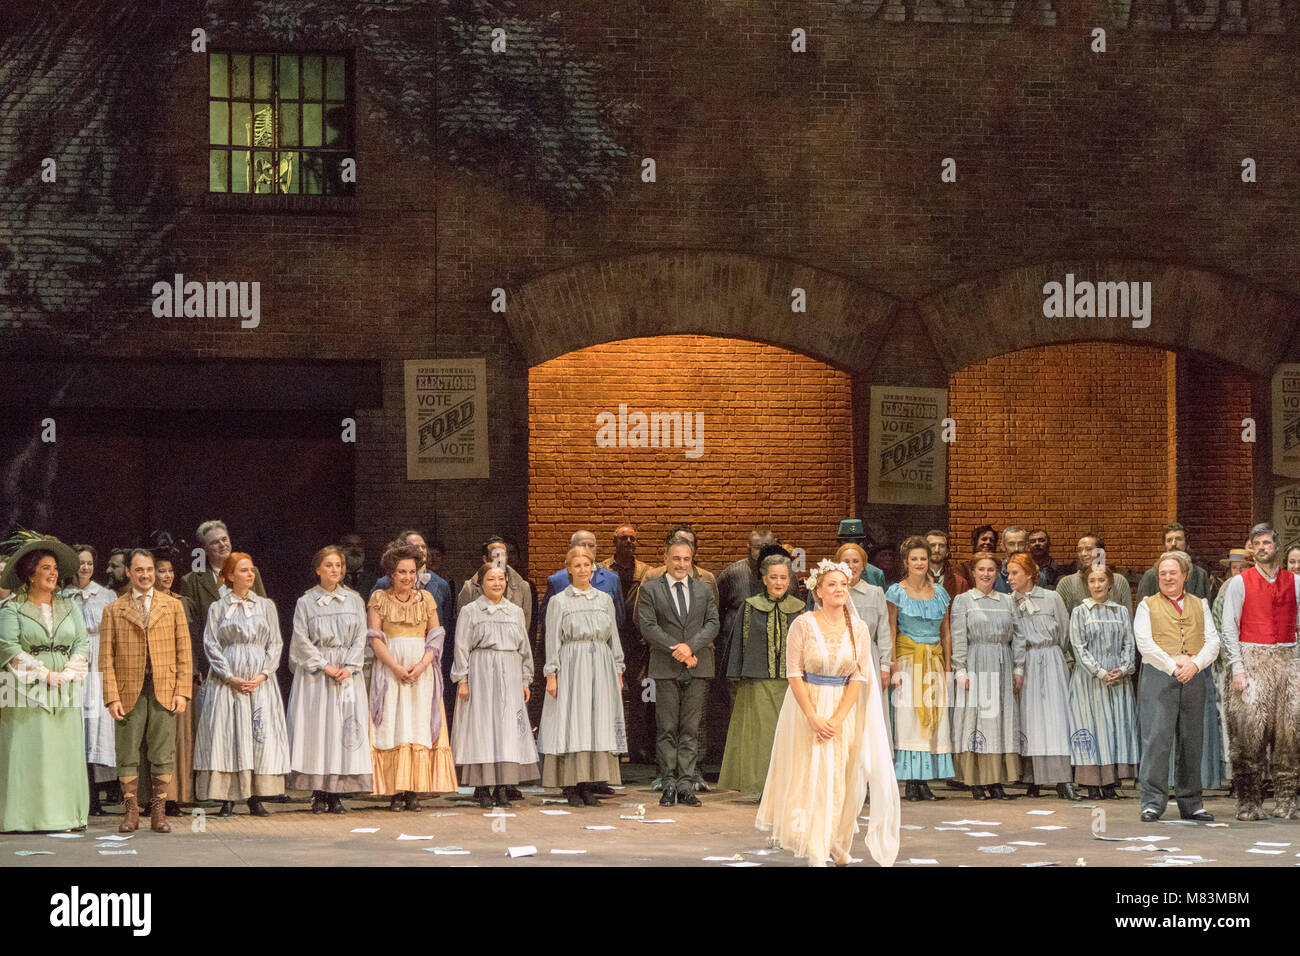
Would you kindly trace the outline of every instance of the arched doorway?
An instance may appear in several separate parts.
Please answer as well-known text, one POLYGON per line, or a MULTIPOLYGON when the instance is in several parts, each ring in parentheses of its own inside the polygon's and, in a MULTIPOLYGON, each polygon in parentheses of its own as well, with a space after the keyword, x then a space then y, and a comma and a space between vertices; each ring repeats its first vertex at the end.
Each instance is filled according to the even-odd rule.
POLYGON ((677 522, 694 522, 699 532, 698 564, 715 572, 745 552, 747 533, 758 524, 773 527, 787 544, 805 548, 811 560, 834 551, 837 521, 852 513, 855 496, 852 387, 849 374, 802 354, 762 343, 703 335, 672 335, 611 342, 574 351, 534 366, 529 373, 529 521, 530 567, 534 583, 545 589, 545 576, 561 566, 572 531, 585 527, 598 535, 602 558, 609 555, 613 530, 619 523, 635 523, 641 535, 640 559, 661 564, 664 532, 677 522))
POLYGON ((1131 576, 1141 574, 1159 555, 1162 525, 1177 519, 1187 527, 1189 546, 1196 560, 1217 573, 1219 557, 1240 543, 1252 519, 1253 445, 1242 440, 1242 421, 1251 415, 1252 377, 1189 352, 1177 353, 1155 346, 1099 341, 1039 346, 990 357, 954 372, 949 379, 949 408, 959 432, 949 451, 949 527, 958 553, 969 553, 971 529, 983 523, 1045 528, 1052 537, 1054 559, 1071 564, 1078 535, 1086 529, 1103 533, 1112 565, 1131 576))

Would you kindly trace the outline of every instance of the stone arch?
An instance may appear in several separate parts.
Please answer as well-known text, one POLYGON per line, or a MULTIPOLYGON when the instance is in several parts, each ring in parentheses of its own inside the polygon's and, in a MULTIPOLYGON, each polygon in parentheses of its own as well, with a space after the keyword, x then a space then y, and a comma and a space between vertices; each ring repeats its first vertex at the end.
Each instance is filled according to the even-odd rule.
POLYGON ((1041 345, 1100 340, 1159 346, 1174 352, 1194 351, 1234 365, 1256 376, 1267 376, 1288 351, 1300 325, 1300 304, 1285 296, 1244 280, 1182 265, 1141 260, 1060 260, 1028 265, 955 284, 921 299, 916 305, 947 373, 1002 354, 1041 345), (1084 319, 1043 317, 1044 286, 1048 281, 1064 282, 1068 272, 1077 281, 1151 281, 1151 326, 1135 329, 1128 318, 1084 319))
POLYGON ((668 250, 592 261, 537 276, 513 291, 506 315, 509 327, 529 367, 588 346, 629 338, 686 333, 745 339, 785 347, 854 373, 868 371, 892 320, 895 299, 831 272, 789 260, 743 253, 696 250, 668 250), (807 313, 791 312, 791 289, 798 287, 807 293, 807 313))

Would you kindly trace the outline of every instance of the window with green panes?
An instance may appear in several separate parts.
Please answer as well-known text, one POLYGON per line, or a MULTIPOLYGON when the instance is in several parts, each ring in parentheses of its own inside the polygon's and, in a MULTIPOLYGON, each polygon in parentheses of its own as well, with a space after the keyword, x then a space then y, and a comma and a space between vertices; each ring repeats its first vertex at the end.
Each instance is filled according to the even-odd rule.
POLYGON ((216 193, 322 195, 353 195, 354 185, 341 179, 341 161, 353 156, 353 108, 350 58, 343 54, 280 54, 225 51, 209 53, 209 191, 216 193))

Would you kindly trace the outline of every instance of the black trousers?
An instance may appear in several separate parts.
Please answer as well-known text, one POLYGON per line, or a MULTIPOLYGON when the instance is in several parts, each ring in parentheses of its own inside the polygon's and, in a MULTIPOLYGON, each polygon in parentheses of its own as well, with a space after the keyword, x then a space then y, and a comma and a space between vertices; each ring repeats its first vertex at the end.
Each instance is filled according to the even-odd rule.
POLYGON ((657 759, 659 774, 665 787, 674 786, 691 788, 699 756, 699 733, 710 683, 710 679, 693 677, 687 672, 677 678, 661 678, 655 680, 655 706, 657 729, 657 759))

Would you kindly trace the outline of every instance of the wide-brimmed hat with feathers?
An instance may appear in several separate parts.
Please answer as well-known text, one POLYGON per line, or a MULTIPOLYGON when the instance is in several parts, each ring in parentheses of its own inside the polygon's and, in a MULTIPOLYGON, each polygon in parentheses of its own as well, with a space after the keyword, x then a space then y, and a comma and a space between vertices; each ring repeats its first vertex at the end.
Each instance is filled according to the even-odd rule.
POLYGON ((79 559, 73 549, 55 537, 23 530, 0 544, 0 552, 5 554, 6 565, 0 577, 0 587, 14 592, 27 583, 18 579, 18 564, 23 556, 34 551, 45 550, 51 552, 55 557, 59 573, 59 584, 63 585, 75 578, 78 572, 79 559))

